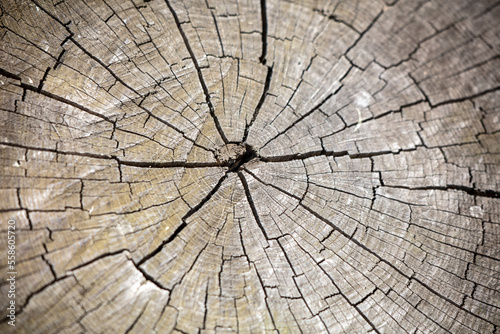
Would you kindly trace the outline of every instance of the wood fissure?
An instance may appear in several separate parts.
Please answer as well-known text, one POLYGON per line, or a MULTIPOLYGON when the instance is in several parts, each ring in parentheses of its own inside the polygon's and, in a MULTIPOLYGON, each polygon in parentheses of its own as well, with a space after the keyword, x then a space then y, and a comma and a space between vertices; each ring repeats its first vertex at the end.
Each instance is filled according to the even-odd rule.
POLYGON ((188 1, 156 0, 113 2, 49 1, 29 0, 0 3, 0 137, 0 236, 0 250, 11 257, 1 256, 0 333, 329 333, 498 333, 500 306, 500 89, 500 3, 488 1, 418 0, 303 1, 269 0, 188 1))

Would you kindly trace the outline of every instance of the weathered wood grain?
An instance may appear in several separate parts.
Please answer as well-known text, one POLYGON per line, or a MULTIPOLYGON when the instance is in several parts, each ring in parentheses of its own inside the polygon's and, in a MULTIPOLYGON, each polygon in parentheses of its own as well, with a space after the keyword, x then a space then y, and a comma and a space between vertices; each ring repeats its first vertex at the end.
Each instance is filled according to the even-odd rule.
POLYGON ((255 0, 91 0, 7 0, 0 3, 0 222, 0 333, 499 333, 500 316, 500 3, 488 0, 303 0, 299 1, 255 0), (16 327, 7 323, 7 220, 16 220, 16 327))

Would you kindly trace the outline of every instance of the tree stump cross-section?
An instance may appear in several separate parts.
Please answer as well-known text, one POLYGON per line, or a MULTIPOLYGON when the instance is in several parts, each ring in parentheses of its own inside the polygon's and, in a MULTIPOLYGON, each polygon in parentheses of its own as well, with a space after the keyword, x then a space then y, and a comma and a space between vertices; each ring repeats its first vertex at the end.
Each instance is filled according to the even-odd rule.
POLYGON ((0 287, 0 333, 500 333, 500 2, 487 0, 217 0, 7 0, 0 3, 0 164, 0 287), (11 242, 15 239, 15 265, 8 258, 11 242))

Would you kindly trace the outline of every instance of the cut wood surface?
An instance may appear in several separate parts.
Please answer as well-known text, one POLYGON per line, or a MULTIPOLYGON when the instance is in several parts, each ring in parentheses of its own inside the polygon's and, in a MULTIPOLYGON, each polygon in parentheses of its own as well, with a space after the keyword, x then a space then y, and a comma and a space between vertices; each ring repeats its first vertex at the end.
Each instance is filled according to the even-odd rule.
POLYGON ((255 0, 2 0, 0 4, 0 289, 0 333, 412 333, 500 333, 500 14, 500 2, 485 0, 305 0, 301 1, 255 0), (16 327, 8 325, 8 220, 16 225, 16 327))

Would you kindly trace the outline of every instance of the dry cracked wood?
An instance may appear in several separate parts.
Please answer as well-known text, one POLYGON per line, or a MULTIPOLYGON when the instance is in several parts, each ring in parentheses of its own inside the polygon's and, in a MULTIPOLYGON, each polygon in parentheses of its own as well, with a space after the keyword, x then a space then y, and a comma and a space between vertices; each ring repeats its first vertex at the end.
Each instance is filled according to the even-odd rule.
POLYGON ((128 0, 7 0, 0 3, 0 152, 2 168, 0 183, 1 315, 0 332, 49 333, 500 333, 500 4, 496 1, 443 0, 307 0, 292 2, 273 0, 128 0), (17 327, 6 324, 7 220, 13 218, 17 225, 17 327))

